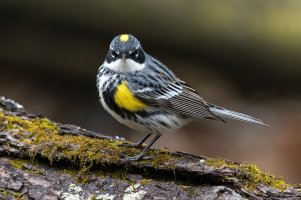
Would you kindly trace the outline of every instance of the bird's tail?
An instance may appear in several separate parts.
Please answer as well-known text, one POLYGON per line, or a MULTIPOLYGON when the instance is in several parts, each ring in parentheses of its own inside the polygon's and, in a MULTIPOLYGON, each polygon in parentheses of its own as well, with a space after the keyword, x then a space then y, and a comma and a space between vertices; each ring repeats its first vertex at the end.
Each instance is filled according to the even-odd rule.
POLYGON ((259 124, 264 126, 268 126, 267 124, 263 123, 263 121, 259 119, 257 119, 248 115, 244 114, 229 110, 226 109, 212 104, 209 104, 209 109, 213 114, 217 116, 222 117, 238 120, 251 123, 259 124))

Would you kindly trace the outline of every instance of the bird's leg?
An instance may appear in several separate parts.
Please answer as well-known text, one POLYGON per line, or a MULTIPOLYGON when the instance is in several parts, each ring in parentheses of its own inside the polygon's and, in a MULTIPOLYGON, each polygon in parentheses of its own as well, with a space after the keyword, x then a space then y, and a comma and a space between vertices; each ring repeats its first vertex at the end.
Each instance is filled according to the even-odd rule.
POLYGON ((124 146, 136 148, 141 148, 143 144, 152 134, 153 133, 148 133, 143 139, 136 143, 132 144, 127 144, 129 143, 123 144, 119 145, 121 146, 124 146))
POLYGON ((143 143, 152 135, 152 133, 148 133, 143 139, 138 142, 134 144, 133 143, 133 147, 139 148, 142 147, 143 143))
POLYGON ((131 157, 127 157, 121 160, 124 161, 137 161, 141 159, 152 145, 161 137, 161 134, 159 133, 158 132, 155 136, 150 142, 138 155, 131 157))

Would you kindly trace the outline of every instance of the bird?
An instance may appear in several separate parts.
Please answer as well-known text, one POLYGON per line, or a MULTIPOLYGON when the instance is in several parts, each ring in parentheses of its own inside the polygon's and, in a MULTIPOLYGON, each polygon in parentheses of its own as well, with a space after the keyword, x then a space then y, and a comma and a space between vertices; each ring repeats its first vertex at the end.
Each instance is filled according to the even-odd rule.
POLYGON ((139 154, 129 157, 125 157, 124 160, 138 161, 143 158, 152 145, 165 133, 171 132, 193 121, 204 119, 215 120, 225 122, 224 118, 228 118, 261 125, 268 126, 262 120, 209 103, 203 99, 195 89, 179 78, 164 64, 144 51, 138 39, 134 36, 130 34, 122 34, 113 38, 103 64, 99 67, 97 75, 97 87, 100 101, 104 109, 114 117, 119 122, 137 131, 143 132, 147 135, 141 140, 133 145, 142 149, 139 154), (143 148, 143 143, 152 135, 154 135, 148 144, 143 148))

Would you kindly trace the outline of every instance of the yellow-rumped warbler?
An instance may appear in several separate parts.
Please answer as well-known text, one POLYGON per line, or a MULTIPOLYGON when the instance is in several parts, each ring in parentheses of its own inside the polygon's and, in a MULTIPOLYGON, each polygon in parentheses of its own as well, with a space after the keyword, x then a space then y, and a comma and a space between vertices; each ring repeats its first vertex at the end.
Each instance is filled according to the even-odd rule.
POLYGON ((106 110, 116 119, 121 123, 133 129, 147 133, 147 135, 141 141, 136 144, 137 147, 141 147, 144 141, 152 135, 150 134, 156 134, 150 142, 137 156, 125 158, 128 160, 136 160, 140 159, 162 134, 168 132, 175 130, 192 121, 204 118, 224 121, 221 117, 229 118, 258 124, 265 125, 262 121, 247 115, 225 109, 221 107, 206 102, 196 91, 183 81, 176 77, 170 69, 159 61, 146 53, 142 48, 140 42, 133 36, 128 34, 124 34, 115 37, 111 43, 108 53, 104 62, 98 71, 97 78, 97 86, 101 103, 106 110))

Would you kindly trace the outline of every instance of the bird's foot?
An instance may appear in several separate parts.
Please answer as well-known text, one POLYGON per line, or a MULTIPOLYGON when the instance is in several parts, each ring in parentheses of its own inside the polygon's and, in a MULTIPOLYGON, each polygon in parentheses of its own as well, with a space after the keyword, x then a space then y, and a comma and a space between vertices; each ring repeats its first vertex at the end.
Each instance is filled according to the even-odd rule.
POLYGON ((143 157, 141 157, 137 155, 137 156, 130 157, 126 157, 122 159, 120 160, 124 162, 133 161, 138 161, 143 157))
POLYGON ((133 161, 138 161, 142 159, 145 160, 149 160, 153 157, 151 156, 144 156, 144 154, 140 154, 142 153, 139 154, 134 156, 128 157, 126 156, 120 160, 124 162, 133 161))

